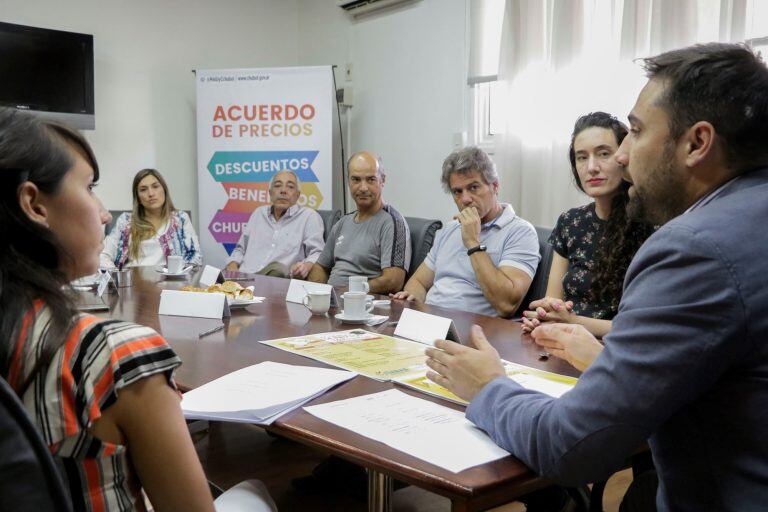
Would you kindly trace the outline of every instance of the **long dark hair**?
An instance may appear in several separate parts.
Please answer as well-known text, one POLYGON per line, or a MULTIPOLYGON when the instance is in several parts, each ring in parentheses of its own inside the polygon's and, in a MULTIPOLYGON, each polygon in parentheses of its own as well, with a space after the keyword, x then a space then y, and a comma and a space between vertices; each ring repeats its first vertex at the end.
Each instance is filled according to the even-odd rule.
MULTIPOLYGON (((622 181, 618 192, 613 198, 610 213, 599 241, 595 257, 590 290, 591 300, 604 304, 616 312, 621 298, 625 273, 634 255, 643 243, 654 231, 653 226, 630 220, 626 213, 629 183, 622 181)), ((612 115, 604 112, 592 112, 577 119, 572 133, 569 151, 569 159, 574 180, 578 188, 584 192, 576 167, 574 140, 583 130, 594 127, 608 129, 614 134, 618 147, 628 133, 627 127, 612 115)))
MULTIPOLYGON (((53 232, 45 226, 31 220, 21 209, 18 195, 19 187, 26 182, 34 183, 40 191, 49 194, 56 194, 64 177, 74 165, 73 151, 80 153, 93 168, 94 181, 98 179, 99 171, 91 148, 81 135, 69 127, 53 122, 40 120, 28 114, 8 109, 0 109, 0 374, 8 378, 24 316, 33 308, 35 301, 41 300, 50 311, 50 319, 42 334, 41 350, 35 355, 35 364, 26 377, 10 383, 21 396, 37 373, 47 367, 57 350, 63 345, 76 317, 76 311, 71 300, 63 289, 69 280, 61 270, 64 261, 71 258, 62 248, 53 232)), ((25 338, 23 346, 27 349, 30 345, 25 338)), ((28 353, 24 352, 19 357, 26 358, 28 353)), ((32 336, 31 328, 25 336, 32 336)))

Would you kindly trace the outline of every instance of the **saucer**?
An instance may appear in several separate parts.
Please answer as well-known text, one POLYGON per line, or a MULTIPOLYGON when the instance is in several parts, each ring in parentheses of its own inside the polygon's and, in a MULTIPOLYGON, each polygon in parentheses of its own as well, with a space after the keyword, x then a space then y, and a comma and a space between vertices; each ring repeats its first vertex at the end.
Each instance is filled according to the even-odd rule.
POLYGON ((251 299, 227 299, 230 309, 237 308, 244 308, 250 305, 255 304, 262 303, 265 299, 262 297, 255 297, 251 299))
POLYGON ((169 270, 165 267, 161 267, 155 271, 166 277, 186 277, 192 269, 193 267, 192 265, 188 265, 179 272, 173 273, 167 271, 169 270))
MULTIPOLYGON (((369 294, 367 294, 366 297, 366 301, 372 301, 376 298, 373 295, 369 294)), ((352 293, 356 293, 358 292, 354 292, 352 293)), ((342 294, 341 294, 342 296, 344 295, 342 294)))
POLYGON ((352 318, 346 317, 343 311, 336 314, 334 317, 344 323, 355 324, 364 324, 375 315, 368 313, 363 317, 357 318, 352 318))

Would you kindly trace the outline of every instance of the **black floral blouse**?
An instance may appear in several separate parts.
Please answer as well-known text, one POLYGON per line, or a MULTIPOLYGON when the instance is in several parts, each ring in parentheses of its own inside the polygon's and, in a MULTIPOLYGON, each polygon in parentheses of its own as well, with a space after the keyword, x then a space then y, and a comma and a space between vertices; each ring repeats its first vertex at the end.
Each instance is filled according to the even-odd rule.
POLYGON ((568 260, 568 268, 563 280, 564 299, 573 301, 573 311, 578 315, 601 319, 611 319, 616 315, 618 304, 595 303, 590 296, 590 288, 592 280, 592 272, 595 262, 596 253, 606 221, 602 220, 597 216, 594 202, 588 205, 571 209, 560 215, 549 239, 550 244, 555 252, 568 260))

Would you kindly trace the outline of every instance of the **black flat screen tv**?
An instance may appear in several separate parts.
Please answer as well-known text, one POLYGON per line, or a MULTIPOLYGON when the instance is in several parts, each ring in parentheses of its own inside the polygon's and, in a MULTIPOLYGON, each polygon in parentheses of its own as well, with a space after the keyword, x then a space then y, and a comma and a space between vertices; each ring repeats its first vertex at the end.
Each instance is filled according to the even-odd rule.
POLYGON ((0 22, 0 105, 32 112, 46 117, 63 121, 82 129, 95 129, 93 55, 93 35, 39 28, 0 22))

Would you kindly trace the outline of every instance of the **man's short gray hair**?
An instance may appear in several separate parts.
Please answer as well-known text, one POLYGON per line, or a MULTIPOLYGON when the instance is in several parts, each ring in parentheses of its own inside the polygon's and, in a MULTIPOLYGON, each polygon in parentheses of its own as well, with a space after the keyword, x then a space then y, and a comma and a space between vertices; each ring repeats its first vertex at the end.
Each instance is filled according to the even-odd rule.
POLYGON ((296 181, 296 186, 300 191, 301 186, 301 182, 295 172, 291 170, 285 169, 286 170, 279 171, 274 174, 270 180, 269 185, 269 189, 271 190, 273 186, 274 181, 278 175, 278 174, 283 173, 288 173, 292 175, 296 181))
POLYGON ((443 161, 441 182, 445 191, 451 194, 450 183, 450 176, 455 173, 466 174, 475 171, 479 172, 486 184, 490 185, 499 181, 498 174, 494 163, 486 152, 475 146, 469 146, 457 150, 452 153, 443 161))

